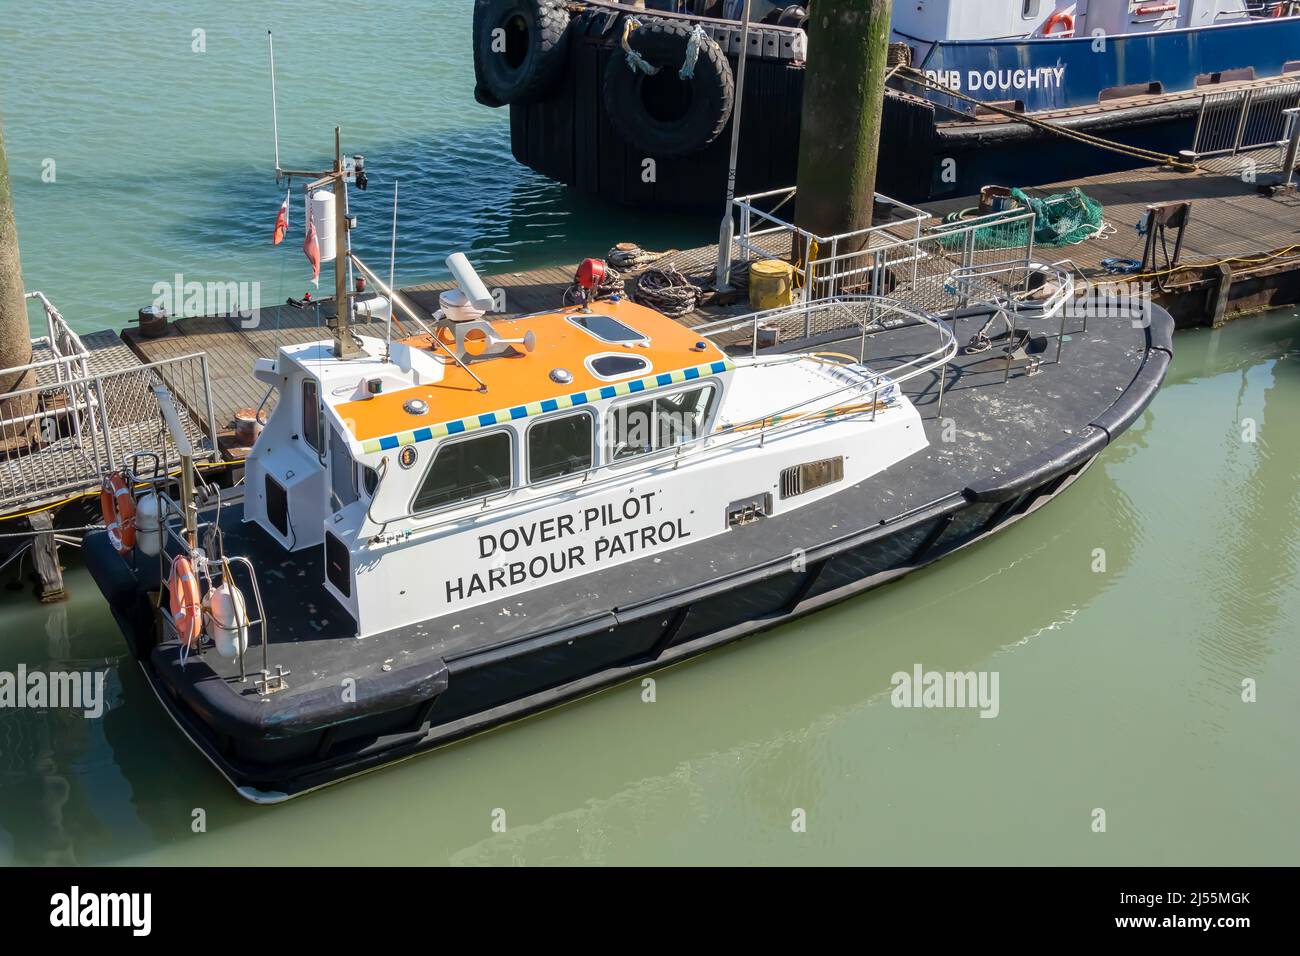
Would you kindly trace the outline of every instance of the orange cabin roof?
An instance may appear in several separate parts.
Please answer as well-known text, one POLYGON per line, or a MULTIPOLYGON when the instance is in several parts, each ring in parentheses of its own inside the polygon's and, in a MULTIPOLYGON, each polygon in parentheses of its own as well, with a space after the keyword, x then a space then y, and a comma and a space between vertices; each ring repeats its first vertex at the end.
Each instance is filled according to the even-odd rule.
POLYGON ((578 308, 491 323, 500 337, 519 340, 531 331, 536 337, 535 350, 528 354, 516 346, 517 355, 472 361, 468 365, 487 386, 486 392, 440 348, 433 348, 427 334, 407 339, 405 343, 426 348, 444 362, 445 374, 441 382, 415 386, 336 406, 337 413, 368 452, 462 431, 623 394, 658 388, 725 370, 731 366, 718 346, 661 314, 627 300, 595 302, 592 315, 612 317, 650 340, 645 345, 605 342, 575 324, 569 317, 583 315, 578 308), (585 365, 588 357, 608 353, 642 357, 651 367, 614 380, 597 376, 585 365), (415 397, 428 403, 425 415, 411 415, 403 405, 415 397), (573 380, 561 384, 550 377, 553 369, 567 369, 573 380))

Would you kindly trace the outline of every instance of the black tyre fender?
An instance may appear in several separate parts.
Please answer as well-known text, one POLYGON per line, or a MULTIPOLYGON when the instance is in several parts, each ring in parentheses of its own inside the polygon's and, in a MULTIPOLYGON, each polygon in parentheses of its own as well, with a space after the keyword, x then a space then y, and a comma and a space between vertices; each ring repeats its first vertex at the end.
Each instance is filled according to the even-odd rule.
POLYGON ((631 32, 628 45, 658 71, 653 77, 629 66, 620 48, 606 66, 603 89, 605 109, 614 128, 633 146, 646 152, 650 157, 673 158, 697 152, 718 139, 732 115, 735 93, 734 78, 730 63, 719 45, 710 38, 701 43, 692 79, 682 80, 678 75, 683 66, 693 28, 688 24, 664 20, 651 20, 631 32))
POLYGON ((568 51, 569 14, 562 0, 475 0, 473 20, 473 45, 477 101, 488 106, 536 102, 546 98, 552 91, 565 65, 568 51))

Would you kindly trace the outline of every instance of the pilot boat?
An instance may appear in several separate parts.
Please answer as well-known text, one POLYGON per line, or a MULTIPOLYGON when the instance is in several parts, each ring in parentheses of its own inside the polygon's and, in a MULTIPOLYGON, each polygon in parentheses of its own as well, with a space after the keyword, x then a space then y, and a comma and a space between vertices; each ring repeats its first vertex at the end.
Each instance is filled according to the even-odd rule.
MULTIPOLYGON (((380 338, 354 334, 355 295, 344 291, 329 336, 257 360, 254 372, 275 398, 274 410, 246 460, 244 481, 230 489, 207 488, 191 466, 180 412, 160 386, 160 410, 184 463, 178 477, 149 471, 145 453, 105 480, 107 531, 87 535, 82 552, 151 688, 179 728, 247 800, 275 803, 588 694, 862 593, 1007 528, 1066 490, 1151 401, 1170 361, 1172 320, 1145 300, 1138 313, 1079 304, 1072 271, 1064 264, 952 267, 942 251, 971 243, 897 238, 893 259, 904 282, 887 298, 811 280, 794 305, 690 328, 626 297, 600 297, 601 262, 583 263, 578 304, 512 319, 492 314, 494 298, 463 255, 447 260, 456 282, 430 313, 387 284, 350 251, 336 255, 336 290, 346 290, 345 260, 378 288, 367 310, 399 312, 420 331, 380 338), (924 264, 954 307, 940 314, 921 307, 901 286, 917 289, 924 264), (981 297, 999 271, 1017 294, 981 297)), ((335 160, 335 189, 346 188, 341 160, 335 160)))

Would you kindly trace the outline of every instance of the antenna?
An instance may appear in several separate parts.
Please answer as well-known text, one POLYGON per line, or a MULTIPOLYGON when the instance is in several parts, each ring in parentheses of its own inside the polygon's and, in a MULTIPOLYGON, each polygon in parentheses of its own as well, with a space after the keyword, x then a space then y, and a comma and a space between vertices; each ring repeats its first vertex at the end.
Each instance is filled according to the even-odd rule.
POLYGON ((280 156, 278 138, 278 124, 276 86, 273 40, 272 32, 268 29, 268 47, 270 66, 270 74, 272 101, 272 110, 276 180, 278 185, 281 175, 280 156))
MULTIPOLYGON (((395 254, 397 234, 398 196, 398 181, 394 180, 393 201, 392 230, 391 236, 390 257, 389 288, 395 288, 395 254)), ((391 346, 391 325, 394 306, 390 299, 386 329, 386 342, 391 346)))

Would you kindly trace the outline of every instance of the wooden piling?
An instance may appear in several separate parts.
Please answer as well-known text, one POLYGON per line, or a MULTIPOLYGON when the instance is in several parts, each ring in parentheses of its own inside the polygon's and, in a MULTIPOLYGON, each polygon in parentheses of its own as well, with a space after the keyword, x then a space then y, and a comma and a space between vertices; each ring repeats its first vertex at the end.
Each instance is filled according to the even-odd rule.
MULTIPOLYGON (((872 224, 888 52, 892 0, 839 0, 814 6, 809 26, 809 56, 805 79, 797 186, 796 224, 815 235, 828 236, 864 229, 872 224)), ((840 253, 856 251, 852 245, 841 245, 840 253)))
MULTIPOLYGON (((16 399, 3 397, 10 392, 28 387, 35 383, 35 372, 30 372, 4 375, 3 370, 28 365, 32 360, 32 348, 21 269, 17 233, 13 212, 11 187, 2 128, 0 126, 0 419, 20 419, 35 409, 35 394, 16 399)), ((29 425, 22 423, 0 429, 0 453, 26 449, 29 425)))
POLYGON ((47 510, 36 513, 27 519, 34 533, 32 553, 36 597, 44 604, 66 599, 67 595, 64 584, 63 571, 58 555, 58 546, 54 532, 53 513, 47 510))

